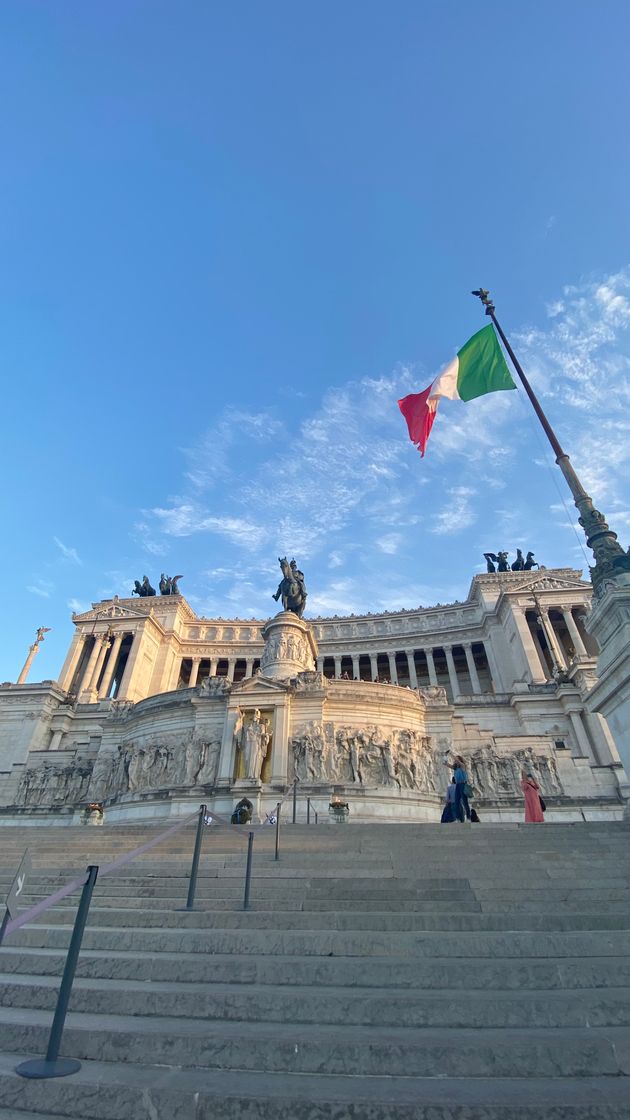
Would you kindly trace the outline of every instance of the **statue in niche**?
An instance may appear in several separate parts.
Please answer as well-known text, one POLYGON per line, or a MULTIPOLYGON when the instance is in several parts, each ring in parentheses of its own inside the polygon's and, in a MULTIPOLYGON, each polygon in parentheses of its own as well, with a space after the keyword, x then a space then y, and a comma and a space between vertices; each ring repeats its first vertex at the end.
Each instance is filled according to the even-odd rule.
POLYGON ((304 574, 298 569, 295 559, 288 563, 287 558, 279 558, 279 563, 282 571, 283 577, 275 594, 272 596, 276 602, 281 598, 284 611, 291 611, 301 618, 303 617, 307 595, 304 579, 304 574))
POLYGON ((167 576, 162 572, 159 584, 159 588, 161 596, 168 596, 181 594, 178 587, 178 581, 183 577, 181 574, 174 577, 167 576))
POLYGON ((144 574, 142 581, 134 580, 134 588, 130 594, 135 594, 141 597, 146 597, 155 596, 156 592, 150 583, 148 576, 144 574))
POLYGON ((246 771, 246 777, 251 780, 259 780, 270 742, 270 735, 266 721, 263 720, 259 709, 255 709, 253 718, 246 726, 243 733, 243 747, 246 771))

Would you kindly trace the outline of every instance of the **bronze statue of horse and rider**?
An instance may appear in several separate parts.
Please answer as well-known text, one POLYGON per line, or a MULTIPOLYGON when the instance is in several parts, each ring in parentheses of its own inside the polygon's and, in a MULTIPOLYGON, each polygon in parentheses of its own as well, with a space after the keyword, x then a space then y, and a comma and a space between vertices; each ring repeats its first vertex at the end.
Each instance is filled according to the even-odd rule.
POLYGON ((286 557, 278 559, 283 575, 282 579, 275 594, 272 596, 276 602, 281 598, 283 610, 295 613, 299 618, 303 618, 307 595, 304 579, 304 575, 298 568, 294 559, 289 563, 286 557))

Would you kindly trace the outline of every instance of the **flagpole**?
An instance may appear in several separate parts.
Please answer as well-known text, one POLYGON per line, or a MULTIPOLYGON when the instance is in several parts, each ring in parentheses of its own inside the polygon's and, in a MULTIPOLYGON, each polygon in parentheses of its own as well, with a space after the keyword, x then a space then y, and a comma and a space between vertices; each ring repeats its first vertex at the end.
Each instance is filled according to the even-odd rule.
POLYGON ((583 486, 570 461, 569 457, 563 450, 496 316, 495 307, 488 290, 481 288, 472 292, 483 303, 486 315, 490 317, 506 349, 554 452, 556 460, 567 482, 580 515, 579 522, 585 533, 588 547, 594 552, 595 566, 591 568, 592 581, 596 592, 603 591, 603 582, 624 572, 630 572, 630 549, 627 554, 618 542, 617 535, 609 527, 603 514, 595 508, 592 500, 583 486))

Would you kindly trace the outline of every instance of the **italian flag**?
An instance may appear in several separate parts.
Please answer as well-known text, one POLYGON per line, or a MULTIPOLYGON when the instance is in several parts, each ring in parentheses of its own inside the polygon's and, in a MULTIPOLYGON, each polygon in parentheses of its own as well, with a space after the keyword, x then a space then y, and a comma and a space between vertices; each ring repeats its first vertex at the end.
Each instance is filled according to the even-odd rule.
POLYGON ((446 368, 442 371, 431 385, 421 393, 409 395, 398 401, 399 407, 407 423, 410 438, 424 456, 428 439, 435 419, 439 402, 442 398, 467 401, 491 392, 516 388, 492 324, 488 324, 469 339, 446 368))

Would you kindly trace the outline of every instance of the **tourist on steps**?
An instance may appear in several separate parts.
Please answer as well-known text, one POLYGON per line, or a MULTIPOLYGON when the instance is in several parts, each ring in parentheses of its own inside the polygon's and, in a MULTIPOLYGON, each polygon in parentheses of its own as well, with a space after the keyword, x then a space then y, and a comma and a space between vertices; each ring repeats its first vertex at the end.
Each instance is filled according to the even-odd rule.
POLYGON ((454 771, 453 777, 455 784, 455 811, 456 819, 462 823, 466 820, 471 821, 471 812, 468 799, 469 793, 469 781, 467 772, 465 768, 465 760, 460 756, 456 756, 452 763, 454 771))
POLYGON ((445 803, 441 818, 441 823, 453 823, 456 819, 456 814, 455 801, 456 791, 455 778, 453 777, 452 782, 447 787, 445 797, 445 803))
POLYGON ((531 773, 523 770, 520 784, 523 791, 525 802, 525 823, 544 823, 544 815, 541 804, 540 788, 538 784, 531 773))

